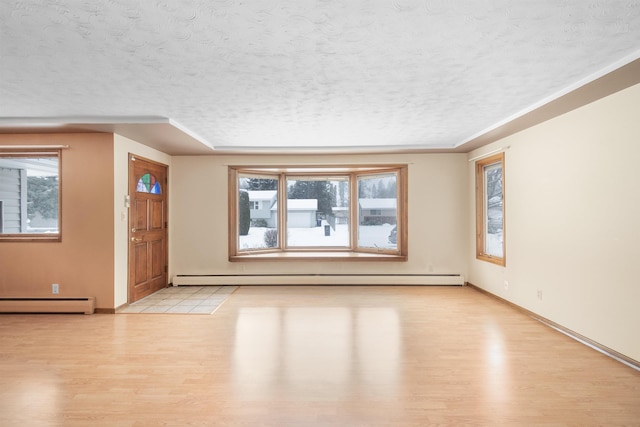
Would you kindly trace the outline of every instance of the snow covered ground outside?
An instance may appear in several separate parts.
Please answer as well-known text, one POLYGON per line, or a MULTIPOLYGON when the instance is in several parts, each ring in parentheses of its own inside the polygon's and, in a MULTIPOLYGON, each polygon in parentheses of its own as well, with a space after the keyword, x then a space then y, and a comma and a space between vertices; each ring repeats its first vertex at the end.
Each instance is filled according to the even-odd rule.
MULTIPOLYGON (((288 229, 288 246, 293 247, 349 247, 349 232, 347 224, 336 224, 336 230, 330 229, 330 236, 325 236, 325 226, 309 228, 292 228, 288 229)), ((360 237, 359 246, 364 247, 377 247, 395 249, 396 245, 389 242, 389 235, 394 225, 390 224, 385 224, 376 226, 360 226, 360 237)), ((250 227, 248 236, 240 236, 239 242, 239 246, 241 250, 262 248, 266 247, 264 240, 264 234, 268 228, 260 227, 250 227)))
POLYGON ((487 254, 498 257, 503 257, 503 232, 497 233, 486 233, 486 246, 485 251, 486 249, 487 254))

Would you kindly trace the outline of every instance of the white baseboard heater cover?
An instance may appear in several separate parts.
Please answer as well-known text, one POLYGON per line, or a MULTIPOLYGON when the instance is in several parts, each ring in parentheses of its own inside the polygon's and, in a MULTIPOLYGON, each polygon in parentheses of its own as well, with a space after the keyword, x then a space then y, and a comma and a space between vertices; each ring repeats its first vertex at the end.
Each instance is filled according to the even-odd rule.
POLYGON ((461 274, 268 274, 218 275, 212 274, 210 275, 175 275, 172 282, 174 286, 187 285, 458 285, 462 286, 466 282, 461 274))
POLYGON ((0 298, 0 313, 76 313, 93 314, 95 309, 95 297, 80 297, 78 298, 0 298))

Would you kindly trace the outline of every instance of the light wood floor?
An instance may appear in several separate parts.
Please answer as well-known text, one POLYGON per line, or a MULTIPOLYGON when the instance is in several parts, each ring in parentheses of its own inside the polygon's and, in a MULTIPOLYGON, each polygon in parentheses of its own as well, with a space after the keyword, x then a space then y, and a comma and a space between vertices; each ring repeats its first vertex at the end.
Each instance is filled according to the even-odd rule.
POLYGON ((0 315, 0 426, 8 426, 328 426, 420 426, 437 425, 536 426, 640 425, 640 373, 568 338, 489 297, 467 287, 240 287, 213 315, 147 314, 85 315, 0 315))

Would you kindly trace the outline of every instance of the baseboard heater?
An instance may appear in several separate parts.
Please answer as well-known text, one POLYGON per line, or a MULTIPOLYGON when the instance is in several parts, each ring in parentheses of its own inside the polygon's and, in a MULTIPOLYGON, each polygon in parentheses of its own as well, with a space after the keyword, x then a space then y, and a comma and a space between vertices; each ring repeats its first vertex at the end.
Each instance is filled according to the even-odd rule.
POLYGON ((76 313, 93 314, 95 309, 95 297, 81 297, 79 298, 0 298, 0 313, 76 313))
POLYGON ((262 274, 220 275, 213 274, 207 275, 196 275, 181 274, 173 276, 173 286, 188 285, 458 285, 462 286, 466 282, 461 274, 262 274))

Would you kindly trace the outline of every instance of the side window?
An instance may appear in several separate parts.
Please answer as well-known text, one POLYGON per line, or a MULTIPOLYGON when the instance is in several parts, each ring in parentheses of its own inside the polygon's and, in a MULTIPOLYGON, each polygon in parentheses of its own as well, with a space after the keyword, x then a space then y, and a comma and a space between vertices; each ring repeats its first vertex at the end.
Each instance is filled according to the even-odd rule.
POLYGON ((504 266, 506 262, 505 237, 504 170, 504 152, 500 154, 483 159, 476 162, 476 258, 504 266))
POLYGON ((397 231, 398 218, 397 187, 398 179, 396 173, 361 175, 357 177, 358 193, 358 247, 373 249, 389 249, 398 250, 397 231))
POLYGON ((0 151, 0 240, 29 240, 60 240, 60 202, 59 198, 60 190, 60 150, 45 151, 41 150, 33 151, 0 151))
POLYGON ((277 205, 278 195, 278 176, 270 176, 250 174, 238 174, 237 189, 238 196, 236 209, 238 213, 237 224, 237 232, 232 233, 238 235, 237 247, 239 251, 271 250, 280 246, 278 235, 278 226, 279 222, 277 205))

